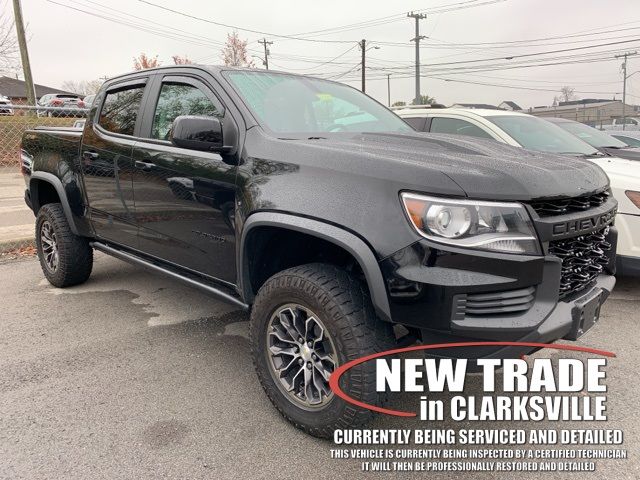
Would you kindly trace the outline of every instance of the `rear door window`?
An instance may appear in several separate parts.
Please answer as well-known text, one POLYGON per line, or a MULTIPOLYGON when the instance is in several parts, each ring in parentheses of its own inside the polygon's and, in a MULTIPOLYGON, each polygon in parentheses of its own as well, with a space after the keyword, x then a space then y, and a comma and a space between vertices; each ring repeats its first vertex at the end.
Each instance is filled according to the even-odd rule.
POLYGON ((98 123, 101 127, 110 132, 127 135, 133 135, 136 122, 139 112, 144 90, 144 85, 138 85, 134 86, 129 86, 114 90, 108 91, 102 107, 98 123))
POLYGON ((430 131, 436 133, 444 133, 462 135, 471 136, 480 138, 493 139, 493 137, 479 127, 465 120, 455 118, 439 117, 433 117, 431 123, 431 127, 430 131))

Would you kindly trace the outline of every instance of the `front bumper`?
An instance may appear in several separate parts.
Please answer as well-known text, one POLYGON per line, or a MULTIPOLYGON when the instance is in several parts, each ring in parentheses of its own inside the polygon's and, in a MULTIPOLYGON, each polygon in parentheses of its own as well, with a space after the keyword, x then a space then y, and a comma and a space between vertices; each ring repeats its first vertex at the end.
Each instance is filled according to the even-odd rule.
MULTIPOLYGON (((608 236, 614 246, 608 254, 609 263, 601 274, 581 290, 560 298, 561 260, 554 256, 526 256, 464 250, 434 245, 423 239, 382 261, 381 265, 387 284, 392 320, 422 333, 423 343, 441 343, 473 341, 501 341, 547 343, 563 338, 576 339, 576 314, 586 299, 599 295, 602 303, 609 296, 615 284, 615 251, 616 229, 612 226, 608 236), (468 299, 498 298, 495 304, 506 306, 489 309, 487 315, 480 309, 470 309, 469 305, 478 303, 468 299), (512 292, 523 292, 526 297, 516 311, 510 311, 510 305, 519 300, 512 300, 512 292)), ((511 347, 476 347, 443 351, 442 356, 459 356, 467 358, 513 358, 530 352, 531 348, 511 347)))

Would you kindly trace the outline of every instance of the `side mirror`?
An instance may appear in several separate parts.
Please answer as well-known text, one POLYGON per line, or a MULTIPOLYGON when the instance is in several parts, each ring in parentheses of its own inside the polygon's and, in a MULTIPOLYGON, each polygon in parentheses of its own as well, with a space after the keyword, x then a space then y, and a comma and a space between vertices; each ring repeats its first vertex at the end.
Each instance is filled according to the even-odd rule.
POLYGON ((182 148, 201 151, 222 152, 224 148, 223 143, 222 123, 218 118, 207 116, 186 116, 179 116, 174 120, 170 138, 172 143, 176 146, 182 148))

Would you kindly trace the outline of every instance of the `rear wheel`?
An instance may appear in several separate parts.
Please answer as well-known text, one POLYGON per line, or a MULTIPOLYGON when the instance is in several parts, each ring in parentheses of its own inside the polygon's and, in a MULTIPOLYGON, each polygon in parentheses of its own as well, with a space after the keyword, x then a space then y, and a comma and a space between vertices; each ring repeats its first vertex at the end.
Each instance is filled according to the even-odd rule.
POLYGON ((91 274, 93 262, 93 251, 87 239, 73 234, 68 223, 62 207, 59 203, 53 203, 42 206, 38 212, 36 222, 36 242, 37 252, 44 275, 51 284, 60 288, 76 285, 85 282, 91 274))
MULTIPOLYGON (((285 418, 308 433, 320 437, 330 437, 335 429, 355 427, 363 424, 371 418, 371 412, 354 406, 335 396, 328 386, 329 377, 338 366, 356 358, 392 348, 396 344, 391 325, 378 320, 365 287, 361 282, 345 271, 333 266, 321 264, 310 264, 282 271, 268 280, 259 291, 252 310, 250 325, 253 359, 259 379, 270 400, 285 418)), ((341 387, 349 396, 369 404, 380 405, 383 400, 375 389, 375 363, 367 362, 347 371, 341 378, 341 387)))

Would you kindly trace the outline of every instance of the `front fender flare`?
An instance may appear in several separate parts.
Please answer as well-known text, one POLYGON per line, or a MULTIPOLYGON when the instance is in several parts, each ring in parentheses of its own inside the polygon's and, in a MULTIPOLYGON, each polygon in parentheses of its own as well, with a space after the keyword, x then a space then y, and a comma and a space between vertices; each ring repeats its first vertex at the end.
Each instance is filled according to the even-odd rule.
POLYGON ((246 303, 252 303, 254 295, 249 280, 248 255, 246 241, 251 230, 260 226, 278 227, 303 233, 314 236, 339 246, 351 254, 359 264, 366 278, 372 302, 377 314, 383 320, 391 322, 390 307, 384 280, 379 264, 371 248, 360 238, 354 234, 342 228, 316 220, 289 214, 272 212, 258 212, 249 216, 243 226, 238 255, 238 287, 246 303))

